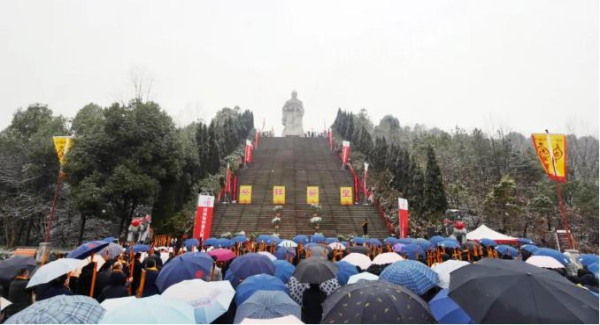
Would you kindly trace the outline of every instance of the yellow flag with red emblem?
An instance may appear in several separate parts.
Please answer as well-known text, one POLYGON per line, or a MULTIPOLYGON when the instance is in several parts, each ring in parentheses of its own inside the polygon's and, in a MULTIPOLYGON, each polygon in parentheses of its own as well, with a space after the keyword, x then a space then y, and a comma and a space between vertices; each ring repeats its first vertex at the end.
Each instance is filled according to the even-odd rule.
POLYGON ((57 154, 61 168, 63 166, 65 161, 65 157, 67 153, 73 145, 73 141, 72 136, 54 136, 53 139, 54 144, 57 154))
POLYGON ((557 134, 541 133, 539 134, 532 134, 532 138, 536 152, 545 171, 550 179, 560 182, 566 183, 567 179, 567 159, 566 136, 562 134, 557 134))

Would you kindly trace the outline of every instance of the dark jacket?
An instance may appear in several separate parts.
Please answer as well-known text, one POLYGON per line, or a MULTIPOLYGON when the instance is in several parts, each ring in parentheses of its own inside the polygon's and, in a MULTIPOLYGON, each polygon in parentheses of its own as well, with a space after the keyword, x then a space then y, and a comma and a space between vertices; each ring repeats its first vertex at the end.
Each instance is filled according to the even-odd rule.
POLYGON ((27 289, 26 287, 29 281, 30 280, 24 279, 20 279, 16 278, 16 279, 12 281, 9 287, 9 295, 8 300, 13 303, 8 307, 7 314, 11 315, 17 313, 32 304, 32 289, 27 289))
POLYGON ((303 295, 302 304, 302 310, 301 319, 304 323, 309 324, 320 324, 323 312, 322 304, 327 296, 325 292, 321 291, 318 285, 312 284, 310 288, 304 291, 303 295))
POLYGON ((61 284, 59 285, 53 285, 51 286, 43 292, 41 296, 37 300, 39 301, 51 298, 55 296, 64 295, 73 295, 73 294, 70 289, 61 284))
POLYGON ((78 294, 80 295, 84 295, 88 296, 90 294, 91 284, 92 281, 94 264, 90 263, 82 268, 82 271, 79 277, 78 283, 77 287, 73 286, 73 290, 78 294))
POLYGON ((106 299, 120 298, 128 296, 128 292, 126 284, 126 278, 124 273, 120 272, 112 272, 110 276, 110 285, 104 288, 97 299, 100 303, 106 299))
POLYGON ((110 276, 112 272, 110 272, 112 271, 107 269, 97 273, 96 279, 96 283, 94 289, 94 297, 98 297, 102 290, 109 285, 110 285, 110 276))
POLYGON ((142 265, 137 258, 136 258, 134 262, 133 273, 132 278, 133 276, 132 287, 132 292, 137 292, 138 287, 139 288, 141 277, 142 265))
POLYGON ((153 269, 147 269, 146 271, 146 275, 144 285, 142 297, 146 297, 151 296, 156 294, 160 294, 160 292, 155 283, 159 273, 157 270, 153 269))

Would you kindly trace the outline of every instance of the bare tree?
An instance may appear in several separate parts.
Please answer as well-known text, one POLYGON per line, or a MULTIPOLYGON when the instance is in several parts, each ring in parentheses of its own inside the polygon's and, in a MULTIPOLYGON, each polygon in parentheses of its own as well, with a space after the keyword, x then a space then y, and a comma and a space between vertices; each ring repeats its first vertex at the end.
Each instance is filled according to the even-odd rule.
POLYGON ((152 93, 153 89, 154 79, 148 69, 143 67, 135 66, 130 69, 130 74, 129 78, 134 91, 134 99, 144 102, 150 101, 152 97, 152 93))

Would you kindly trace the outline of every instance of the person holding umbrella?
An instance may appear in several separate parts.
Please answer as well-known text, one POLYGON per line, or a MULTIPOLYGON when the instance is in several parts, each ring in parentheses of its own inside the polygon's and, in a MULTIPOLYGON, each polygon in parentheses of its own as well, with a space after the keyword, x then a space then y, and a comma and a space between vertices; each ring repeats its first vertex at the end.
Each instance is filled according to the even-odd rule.
POLYGON ((32 289, 28 289, 26 288, 29 281, 29 269, 24 268, 17 274, 15 278, 11 283, 9 289, 9 299, 12 303, 7 309, 6 314, 6 318, 10 317, 10 316, 19 312, 27 307, 32 304, 32 289))
POLYGON ((51 281, 48 288, 42 292, 37 301, 39 301, 51 298, 56 296, 63 295, 74 295, 69 287, 69 281, 68 276, 69 275, 65 274, 51 281))
POLYGON ((319 284, 311 283, 309 288, 304 291, 302 300, 301 319, 304 323, 309 324, 317 324, 321 323, 323 312, 322 304, 325 300, 327 298, 327 294, 321 290, 319 284))

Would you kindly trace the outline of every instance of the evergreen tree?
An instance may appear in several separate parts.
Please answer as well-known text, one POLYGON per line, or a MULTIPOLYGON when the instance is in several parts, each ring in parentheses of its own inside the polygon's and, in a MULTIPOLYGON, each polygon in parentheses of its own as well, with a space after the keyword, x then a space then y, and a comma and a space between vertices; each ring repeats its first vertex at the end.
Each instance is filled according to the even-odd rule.
POLYGON ((443 215, 448 207, 441 172, 436 159, 436 156, 432 147, 428 145, 427 150, 427 164, 425 173, 424 200, 424 210, 428 217, 432 220, 443 215))
POLYGON ((208 164, 207 169, 208 173, 212 174, 216 173, 219 169, 221 156, 221 150, 218 141, 214 123, 211 123, 209 127, 208 132, 209 137, 208 138, 209 145, 208 154, 208 164))

